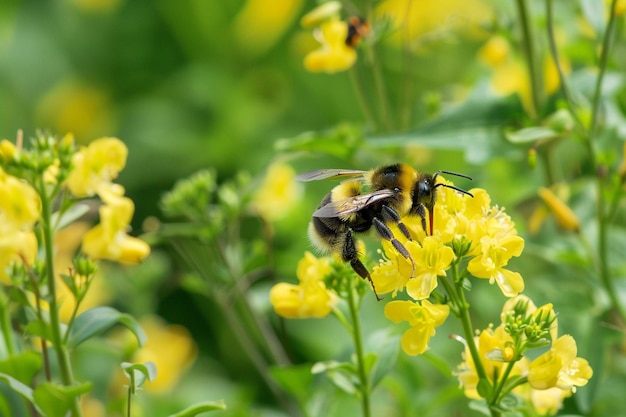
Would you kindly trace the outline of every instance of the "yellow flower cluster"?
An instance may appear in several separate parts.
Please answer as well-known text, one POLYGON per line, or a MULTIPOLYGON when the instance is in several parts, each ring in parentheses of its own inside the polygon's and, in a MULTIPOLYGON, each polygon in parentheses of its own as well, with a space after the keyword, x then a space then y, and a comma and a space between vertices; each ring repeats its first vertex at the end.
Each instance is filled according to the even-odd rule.
POLYGON ((83 253, 94 259, 107 259, 125 263, 140 263, 150 252, 150 246, 140 239, 130 236, 126 233, 133 215, 134 207, 132 200, 124 196, 124 188, 118 184, 112 182, 125 165, 128 151, 123 142, 116 138, 101 138, 94 141, 74 154, 72 161, 73 168, 67 180, 67 186, 71 193, 78 197, 88 197, 97 194, 104 204, 99 209, 100 223, 85 234, 83 241, 83 253))
MULTIPOLYGON (((558 336, 558 326, 551 303, 538 308, 527 296, 520 295, 505 302, 501 316, 502 322, 499 326, 486 328, 474 339, 484 372, 488 380, 494 385, 498 383, 497 379, 504 376, 525 378, 528 382, 515 388, 513 392, 529 401, 540 415, 553 414, 561 407, 564 398, 568 398, 577 386, 584 386, 592 376, 593 372, 587 361, 577 356, 576 341, 569 335, 558 336), (549 329, 548 336, 551 341, 551 346, 549 350, 531 361, 515 349, 523 345, 528 336, 523 336, 515 342, 506 321, 513 313, 515 306, 519 306, 520 302, 527 306, 521 316, 530 317, 525 333, 530 334, 539 323, 544 322, 549 329), (512 371, 507 374, 505 370, 512 362, 512 371)), ((468 346, 463 355, 464 361, 457 367, 457 375, 466 395, 470 398, 480 398, 477 389, 479 378, 476 367, 468 346)))
MULTIPOLYGON (((404 302, 414 304, 409 310, 414 315, 410 316, 394 307, 385 309, 386 317, 395 322, 408 321, 412 328, 405 334, 405 338, 414 338, 411 342, 403 338, 403 348, 407 354, 420 354, 426 350, 428 340, 435 330, 417 332, 414 326, 423 326, 426 315, 431 329, 443 323, 448 313, 448 309, 434 311, 432 306, 427 300, 438 285, 439 277, 445 277, 457 257, 452 248, 458 243, 465 242, 468 246, 463 256, 469 259, 467 271, 477 278, 488 279, 491 284, 496 283, 506 297, 513 297, 525 288, 521 275, 506 268, 510 258, 521 255, 525 241, 519 236, 511 219, 502 209, 491 205, 490 198, 484 189, 470 190, 474 197, 463 195, 449 188, 439 187, 437 203, 433 214, 433 236, 426 236, 419 217, 402 219, 414 238, 403 242, 413 261, 399 253, 392 244, 383 241, 384 257, 373 269, 372 279, 379 294, 392 293, 393 298, 404 288, 413 301, 404 302)), ((394 234, 399 239, 403 238, 399 231, 394 234)))
MULTIPOLYGON (((0 167, 0 282, 8 283, 7 269, 15 262, 23 262, 30 266, 34 262, 37 251, 37 239, 33 230, 34 225, 40 219, 41 202, 37 193, 30 185, 6 173, 0 167)), ((3 149, 7 148, 7 143, 3 142, 3 149)))
POLYGON ((273 286, 270 292, 270 301, 278 315, 287 318, 318 318, 327 316, 336 305, 338 298, 335 292, 327 289, 323 280, 331 271, 330 261, 326 258, 316 258, 311 252, 306 252, 304 258, 299 262, 296 273, 299 281, 298 285, 286 283, 279 283, 273 286))

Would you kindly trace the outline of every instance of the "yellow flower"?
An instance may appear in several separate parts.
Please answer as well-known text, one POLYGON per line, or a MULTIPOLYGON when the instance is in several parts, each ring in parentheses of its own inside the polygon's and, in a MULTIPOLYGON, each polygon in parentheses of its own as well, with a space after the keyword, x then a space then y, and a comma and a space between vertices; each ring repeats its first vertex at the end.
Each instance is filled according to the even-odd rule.
MULTIPOLYGON (((515 388, 513 392, 523 398, 531 404, 537 415, 543 416, 554 415, 562 406, 564 398, 571 396, 572 392, 568 390, 562 390, 555 387, 544 390, 533 389, 529 384, 524 384, 515 388)), ((527 375, 528 372, 529 362, 526 357, 515 365, 520 369, 521 375, 527 375)))
MULTIPOLYGON (((495 378, 501 376, 507 363, 502 360, 491 359, 493 352, 499 351, 503 353, 512 342, 510 335, 506 332, 503 324, 495 328, 488 328, 482 331, 479 336, 474 338, 486 377, 493 383, 495 378)), ((464 361, 457 367, 456 373, 467 397, 476 399, 481 398, 477 391, 477 385, 479 380, 474 361, 467 344, 463 356, 464 361)), ((520 374, 519 369, 514 368, 512 375, 520 374)))
POLYGON ((384 312, 386 317, 395 323, 407 321, 411 328, 404 333, 401 340, 401 345, 404 352, 410 355, 416 355, 424 353, 428 348, 429 338, 435 334, 435 328, 441 325, 445 321, 449 314, 450 310, 448 305, 438 304, 433 304, 427 300, 422 300, 421 302, 403 301, 392 301, 386 304, 384 312))
POLYGON ((446 271, 454 258, 454 252, 450 247, 444 246, 440 239, 433 237, 426 237, 423 242, 421 247, 411 253, 416 267, 415 276, 411 279, 409 279, 406 285, 407 292, 414 300, 422 300, 428 298, 433 290, 437 287, 437 276, 446 276, 446 271))
POLYGON ((15 145, 10 141, 3 139, 0 143, 0 159, 5 162, 7 162, 13 158, 17 151, 17 149, 15 145))
POLYGON ((106 137, 95 140, 86 147, 83 148, 73 155, 72 162, 73 168, 67 180, 67 185, 72 194, 78 197, 86 197, 95 195, 101 186, 108 184, 117 177, 120 171, 124 168, 128 152, 127 148, 123 142, 116 138, 106 137))
POLYGON ((384 0, 376 10, 376 14, 380 16, 387 16, 391 19, 394 26, 403 30, 397 30, 390 36, 390 40, 397 44, 402 44, 404 37, 410 39, 413 44, 416 38, 429 36, 436 33, 443 34, 458 32, 475 37, 484 34, 483 23, 493 20, 493 12, 488 3, 480 0, 443 0, 427 2, 417 2, 409 0, 384 0))
POLYGON ((336 18, 323 22, 318 33, 321 44, 320 48, 309 53, 305 58, 304 65, 307 70, 313 72, 322 72, 333 73, 348 70, 355 62, 357 57, 356 52, 352 47, 346 45, 346 41, 348 33, 348 24, 336 18))
POLYGON ((34 262, 37 251, 37 239, 32 229, 40 216, 41 202, 37 193, 30 185, 6 173, 0 168, 0 282, 9 282, 5 271, 15 262, 25 262, 30 265, 34 262))
POLYGON ((298 285, 286 283, 279 283, 273 286, 270 292, 270 301, 278 315, 287 318, 319 318, 327 316, 337 303, 337 297, 335 293, 326 289, 323 279, 331 270, 328 260, 324 258, 317 258, 309 252, 306 252, 304 258, 298 263, 297 276, 300 281, 298 285))
POLYGON ((479 59, 492 67, 495 67, 505 63, 510 55, 510 50, 511 48, 509 42, 502 36, 497 35, 490 38, 479 51, 479 59))
POLYGON ((189 332, 185 327, 178 325, 170 325, 163 323, 159 317, 149 316, 141 319, 140 324, 147 337, 147 341, 133 357, 133 362, 140 363, 151 361, 155 363, 157 370, 157 378, 153 381, 146 381, 143 387, 148 391, 162 393, 172 389, 185 371, 195 360, 197 353, 197 348, 189 332))
POLYGON ((288 215, 290 210, 301 198, 302 189, 295 179, 296 174, 294 170, 288 165, 280 163, 273 163, 268 169, 264 179, 259 188, 253 197, 252 206, 260 216, 264 219, 272 221, 281 219, 288 215))
POLYGON ((592 376, 593 372, 587 361, 583 358, 577 357, 577 348, 576 343, 572 336, 568 335, 563 335, 553 342, 551 349, 534 360, 529 364, 528 380, 531 387, 541 390, 557 387, 563 390, 573 391, 576 386, 584 386, 592 376))
POLYGON ((249 53, 256 55, 261 55, 275 44, 289 27, 301 8, 302 4, 302 0, 280 0, 269 3, 264 0, 247 0, 242 8, 237 15, 234 22, 234 34, 240 45, 249 53))
POLYGON ((524 289, 524 282, 520 274, 516 272, 510 271, 504 268, 508 263, 511 257, 520 255, 524 246, 524 240, 518 236, 510 236, 500 239, 485 236, 480 239, 481 249, 481 253, 470 261, 468 265, 468 271, 474 276, 478 278, 489 279, 490 283, 497 283, 504 295, 508 297, 512 297, 516 295, 524 289))
POLYGON ((558 225, 565 230, 577 232, 580 228, 580 224, 577 217, 572 210, 549 189, 542 186, 539 190, 539 195, 554 215, 558 225))
POLYGON ((94 259, 107 259, 125 263, 139 263, 150 254, 150 248, 147 243, 137 238, 127 235, 126 231, 130 223, 134 210, 134 205, 131 199, 123 196, 124 188, 118 185, 112 184, 108 188, 100 187, 99 192, 104 204, 99 208, 100 218, 100 223, 87 232, 83 239, 83 253, 94 259))

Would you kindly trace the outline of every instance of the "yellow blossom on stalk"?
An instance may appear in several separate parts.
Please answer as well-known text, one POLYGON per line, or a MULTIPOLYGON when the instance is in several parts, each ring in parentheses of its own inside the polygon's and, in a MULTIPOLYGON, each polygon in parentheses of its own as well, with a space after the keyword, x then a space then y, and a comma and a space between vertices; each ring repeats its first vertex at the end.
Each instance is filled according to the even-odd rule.
POLYGON ((253 196, 252 206, 257 213, 264 219, 272 221, 281 219, 289 214, 289 210, 298 202, 301 196, 302 190, 299 184, 295 180, 296 174, 291 166, 281 163, 273 163, 268 169, 264 179, 259 188, 253 196))
POLYGON ((14 156, 17 151, 15 144, 14 143, 8 140, 4 139, 0 142, 0 159, 5 162, 7 162, 14 157, 14 156))
POLYGON ((8 282, 6 271, 13 263, 23 261, 29 264, 34 262, 37 251, 37 239, 32 229, 40 216, 41 202, 37 193, 30 185, 6 173, 0 168, 0 282, 8 282))
POLYGON ((356 61, 357 56, 355 49, 347 45, 346 41, 348 33, 348 24, 337 17, 326 21, 322 24, 317 33, 321 46, 307 55, 304 60, 304 65, 307 70, 313 72, 323 72, 332 73, 344 71, 350 68, 356 61))
POLYGON ((496 283, 500 288, 504 295, 508 297, 512 297, 516 295, 524 289, 524 281, 520 274, 504 268, 508 263, 511 257, 520 255, 524 247, 524 240, 518 236, 510 236, 500 239, 485 236, 480 239, 481 249, 481 253, 470 261, 467 270, 474 276, 478 278, 489 279, 491 284, 496 283))
POLYGON ((450 247, 444 246, 440 239, 433 237, 426 237, 419 248, 413 256, 415 264, 415 273, 413 278, 409 280, 406 286, 407 292, 414 300, 422 300, 429 297, 431 293, 437 286, 437 276, 445 276, 446 272, 454 258, 454 252, 450 247))
POLYGON ((104 203, 99 209, 100 223, 85 234, 82 247, 85 254, 94 259, 107 259, 125 263, 139 263, 150 254, 150 248, 147 243, 137 238, 127 235, 126 231, 129 226, 134 210, 134 205, 131 199, 123 196, 124 188, 116 184, 112 184, 107 187, 100 187, 99 194, 104 203))
POLYGON ((86 147, 81 148, 72 158, 72 170, 67 180, 67 185, 72 194, 78 197, 85 197, 92 196, 97 193, 100 187, 109 183, 114 180, 125 166, 128 152, 126 145, 117 138, 105 137, 93 141, 86 147))
POLYGON ((573 391, 576 386, 584 386, 592 376, 593 372, 587 361, 583 358, 577 357, 577 348, 576 343, 572 336, 568 335, 563 335, 553 342, 550 350, 538 357, 529 364, 528 380, 531 387, 541 390, 557 387, 563 390, 573 391))
POLYGON ((306 252, 304 258, 300 260, 296 273, 300 284, 279 283, 273 286, 270 292, 270 301, 278 315, 287 318, 319 318, 327 316, 337 303, 337 295, 332 291, 327 290, 323 280, 331 271, 329 260, 325 258, 316 258, 311 252, 306 252))
POLYGON ((133 362, 137 363, 154 362, 158 371, 156 379, 152 381, 146 381, 143 386, 148 391, 159 393, 167 392, 173 388, 187 368, 194 362, 197 354, 197 347, 188 330, 183 326, 165 324, 159 317, 149 316, 141 319, 140 324, 147 337, 147 341, 133 357, 133 362))
POLYGON ((554 215, 559 227, 565 230, 577 232, 580 228, 580 224, 578 219, 572 210, 549 189, 542 186, 539 190, 539 195, 554 215))
POLYGON ((392 301, 386 304, 384 312, 386 317, 395 323, 399 323, 403 321, 407 321, 411 328, 404 333, 401 339, 401 345, 404 352, 410 355, 416 355, 424 353, 428 348, 429 338, 435 334, 435 328, 443 324, 449 314, 450 310, 448 305, 440 304, 433 304, 427 300, 422 300, 421 302, 405 301, 392 301))
MULTIPOLYGON (((502 360, 489 359, 492 353, 497 351, 504 352, 507 346, 512 343, 512 339, 506 331, 503 324, 494 329, 490 327, 482 331, 479 336, 474 338, 486 377, 493 383, 495 377, 501 376, 507 363, 502 360)), ((462 356, 464 361, 458 367, 456 373, 467 397, 476 399, 481 398, 477 391, 477 386, 479 379, 474 361, 467 344, 465 350, 462 356)), ((513 375, 521 373, 518 369, 514 368, 513 375)))

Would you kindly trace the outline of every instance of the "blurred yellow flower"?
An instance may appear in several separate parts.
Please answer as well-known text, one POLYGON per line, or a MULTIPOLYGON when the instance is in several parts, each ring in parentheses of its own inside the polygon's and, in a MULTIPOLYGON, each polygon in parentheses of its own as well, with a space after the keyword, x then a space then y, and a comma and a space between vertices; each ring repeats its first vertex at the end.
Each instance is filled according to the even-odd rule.
POLYGON ((4 139, 0 142, 0 159, 2 159, 2 161, 7 162, 13 158, 17 151, 17 149, 15 145, 11 141, 4 139))
POLYGON ((298 14, 302 6, 302 0, 277 0, 270 2, 263 0, 247 0, 235 19, 233 28, 236 39, 246 52, 256 55, 260 55, 273 46, 287 30, 298 14))
POLYGON ((344 71, 350 68, 356 61, 357 55, 355 49, 347 45, 346 41, 348 34, 348 23, 335 18, 323 22, 317 34, 318 38, 321 44, 320 48, 309 53, 304 60, 304 65, 307 70, 313 72, 323 72, 332 73, 344 71))
POLYGON ((309 252, 306 252, 304 258, 300 260, 296 273, 300 284, 278 283, 271 288, 269 297, 276 313, 284 318, 319 318, 327 316, 332 310, 338 301, 335 293, 326 289, 323 278, 331 272, 330 264, 327 258, 317 258, 309 252))
POLYGON ((106 185, 116 178, 125 165, 128 152, 126 145, 117 138, 105 137, 93 141, 87 147, 83 147, 72 156, 72 170, 67 180, 67 185, 72 194, 78 197, 86 197, 95 195, 101 186, 106 185))
POLYGON ((578 219, 572 210, 548 188, 542 187, 538 190, 539 195, 546 205, 554 215, 558 225, 564 230, 577 232, 580 228, 580 224, 578 219))
MULTIPOLYGON (((57 298, 60 302, 59 315, 63 322, 68 322, 75 307, 76 302, 68 287, 61 281, 60 274, 68 274, 73 265, 73 259, 82 240, 89 227, 87 222, 79 221, 71 224, 56 233, 54 242, 55 250, 55 275, 57 278, 57 298)), ((104 281, 100 275, 97 273, 91 282, 90 286, 77 311, 78 314, 96 306, 102 305, 111 299, 111 292, 106 286, 104 281)))
MULTIPOLYGON (((62 132, 72 132, 81 140, 91 137, 96 137, 106 132, 113 131, 114 113, 108 93, 100 88, 77 80, 66 80, 57 84, 43 97, 36 110, 38 125, 47 126, 53 131, 62 132)), ((103 2, 112 0, 76 0, 84 3, 99 1, 103 2)))
POLYGON ((99 208, 100 218, 100 223, 87 232, 84 237, 82 249, 85 254, 93 259, 106 259, 126 263, 139 263, 150 254, 150 246, 140 239, 127 235, 126 231, 129 226, 134 210, 133 200, 123 196, 124 191, 123 187, 112 183, 109 187, 100 187, 99 194, 104 204, 99 208))
POLYGON ((184 326, 165 324, 158 316, 147 316, 140 319, 140 324, 147 337, 147 342, 133 355, 133 362, 138 363, 153 362, 157 369, 157 378, 153 381, 146 381, 143 386, 148 391, 156 393, 164 393, 174 388, 182 375, 194 362, 197 354, 197 347, 188 330, 184 326))
POLYGON ((421 302, 405 301, 392 301, 386 304, 384 312, 386 317, 395 323, 399 323, 403 321, 407 321, 411 328, 404 333, 401 340, 401 344, 403 351, 409 355, 416 355, 424 353, 428 348, 429 339, 435 334, 435 328, 441 325, 445 321, 449 314, 450 310, 448 305, 440 304, 433 304, 427 300, 422 300, 421 302))
POLYGON ((0 167, 0 281, 6 283, 9 279, 5 271, 15 262, 26 262, 29 266, 34 262, 37 251, 37 239, 32 229, 40 216, 41 202, 37 193, 30 185, 6 173, 0 167))
POLYGON ((396 31, 389 37, 391 41, 400 45, 405 37, 411 40, 437 32, 442 33, 461 32, 465 35, 473 37, 479 37, 484 35, 483 23, 493 20, 493 11, 488 2, 477 0, 441 0, 437 1, 415 0, 384 0, 376 9, 376 15, 381 16, 389 16, 395 28, 402 28, 404 32, 396 31))
POLYGON ((575 389, 575 386, 584 386, 592 376, 593 372, 587 361, 583 358, 577 357, 577 348, 576 343, 572 336, 568 335, 563 335, 553 342, 550 350, 538 357, 529 364, 528 379, 530 386, 536 389, 542 390, 556 387, 563 390, 571 391, 575 389))
POLYGON ((265 220, 274 221, 286 217, 290 211, 300 199, 302 194, 302 187, 295 180, 296 174, 294 170, 288 165, 281 163, 273 163, 268 169, 264 179, 259 188, 253 197, 252 204, 253 209, 265 220))

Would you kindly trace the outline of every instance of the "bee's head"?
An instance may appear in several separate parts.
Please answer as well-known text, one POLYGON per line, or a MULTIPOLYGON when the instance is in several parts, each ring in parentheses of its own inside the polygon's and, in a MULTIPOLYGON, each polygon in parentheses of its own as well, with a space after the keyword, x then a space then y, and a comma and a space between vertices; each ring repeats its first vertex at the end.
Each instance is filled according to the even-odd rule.
POLYGON ((424 174, 420 174, 413 187, 412 200, 412 213, 417 215, 419 210, 423 210, 418 206, 424 206, 431 212, 435 202, 435 191, 437 186, 435 183, 435 176, 424 174))

